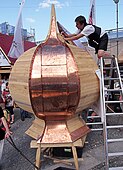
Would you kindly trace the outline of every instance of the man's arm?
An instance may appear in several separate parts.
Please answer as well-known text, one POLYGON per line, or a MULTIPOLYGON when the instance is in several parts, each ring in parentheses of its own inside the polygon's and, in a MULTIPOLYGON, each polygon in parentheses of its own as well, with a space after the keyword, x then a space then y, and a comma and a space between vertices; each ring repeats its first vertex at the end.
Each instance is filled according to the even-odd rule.
MULTIPOLYGON (((66 40, 69 41, 77 40, 82 37, 84 36, 86 36, 80 33, 78 34, 73 34, 73 36, 63 38, 66 40)), ((71 35, 72 35, 72 34, 71 33, 71 35)))
POLYGON ((74 33, 75 34, 67 34, 63 31, 62 30, 61 35, 62 35, 66 38, 68 38, 78 35, 74 33))

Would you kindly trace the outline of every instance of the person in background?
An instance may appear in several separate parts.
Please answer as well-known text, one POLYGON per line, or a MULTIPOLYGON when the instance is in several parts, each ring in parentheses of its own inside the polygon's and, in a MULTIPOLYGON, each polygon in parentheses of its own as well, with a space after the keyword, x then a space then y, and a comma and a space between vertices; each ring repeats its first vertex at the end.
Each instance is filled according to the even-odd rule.
POLYGON ((4 78, 2 80, 1 89, 1 93, 5 90, 6 86, 6 84, 8 81, 5 75, 4 78))
POLYGON ((80 38, 85 36, 88 40, 89 45, 94 48, 95 48, 95 52, 97 55, 99 59, 103 56, 107 56, 111 55, 107 52, 108 41, 108 37, 107 33, 103 30, 101 30, 103 29, 94 25, 89 24, 88 25, 84 16, 79 16, 75 19, 76 25, 76 26, 78 29, 76 33, 74 34, 70 34, 68 35, 64 32, 61 33, 64 37, 65 40, 68 41, 76 40, 80 38))
POLYGON ((21 120, 24 121, 26 117, 27 118, 32 118, 29 112, 26 111, 21 108, 20 109, 21 120))
POLYGON ((5 118, 4 115, 2 108, 0 106, 0 163, 1 161, 3 151, 4 141, 5 138, 9 138, 9 136, 13 133, 10 131, 5 118))
POLYGON ((3 98, 3 92, 5 91, 6 87, 7 80, 3 79, 2 80, 1 85, 1 89, 0 93, 1 97, 1 103, 5 104, 4 103, 3 98))
MULTIPOLYGON (((6 88, 6 84, 3 80, 1 86, 1 95, 3 92, 6 88)), ((1 97, 2 97, 3 96, 1 96, 1 97)))
POLYGON ((6 88, 3 92, 2 97, 3 95, 3 100, 5 104, 5 109, 7 110, 8 114, 10 114, 9 118, 10 116, 10 120, 7 121, 10 121, 11 124, 15 123, 14 122, 14 114, 13 110, 14 106, 14 102, 12 98, 9 90, 9 85, 7 81, 6 86, 6 88))

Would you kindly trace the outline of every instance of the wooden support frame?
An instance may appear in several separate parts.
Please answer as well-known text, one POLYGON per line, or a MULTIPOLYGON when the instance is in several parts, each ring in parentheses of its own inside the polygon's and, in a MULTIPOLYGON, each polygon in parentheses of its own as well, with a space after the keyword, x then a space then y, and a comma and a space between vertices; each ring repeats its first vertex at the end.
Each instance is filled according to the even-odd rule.
MULTIPOLYGON (((41 151, 41 145, 39 143, 38 146, 36 153, 36 165, 39 169, 41 165, 40 163, 41 163, 40 159, 41 151)), ((37 170, 36 167, 35 170, 37 170)))
MULTIPOLYGON (((32 140, 30 146, 32 148, 33 148, 37 149, 36 154, 36 161, 35 165, 39 168, 41 167, 41 158, 40 160, 41 156, 41 152, 42 148, 46 148, 49 147, 47 148, 52 147, 72 147, 72 150, 74 162, 76 170, 79 170, 79 166, 77 153, 76 149, 75 142, 71 143, 57 144, 45 144, 37 143, 37 141, 36 140, 32 140)), ((67 164, 71 165, 72 164, 67 163, 67 164)), ((64 161, 63 162, 64 164, 64 161)))
MULTIPOLYGON (((76 133, 80 132, 80 136, 75 139, 77 140, 71 140, 70 142, 56 143, 43 143, 42 140, 41 141, 46 125, 45 127, 45 122, 43 120, 36 118, 31 126, 26 132, 28 135, 35 139, 36 140, 32 140, 29 147, 37 149, 36 154, 36 163, 35 163, 38 168, 42 167, 41 166, 41 161, 40 159, 41 155, 46 148, 61 147, 71 147, 72 149, 73 157, 76 170, 79 170, 78 158, 76 148, 76 146, 81 147, 83 147, 85 142, 86 136, 87 133, 91 131, 90 130, 89 128, 85 126, 85 122, 76 115, 76 116, 68 120, 66 120, 68 129, 69 133, 70 131, 71 137, 72 139, 74 135, 75 137, 76 135, 76 133), (79 129, 80 131, 77 130, 79 129), (83 131, 82 129, 83 127, 83 131)), ((53 159, 52 157, 51 159, 53 159)))

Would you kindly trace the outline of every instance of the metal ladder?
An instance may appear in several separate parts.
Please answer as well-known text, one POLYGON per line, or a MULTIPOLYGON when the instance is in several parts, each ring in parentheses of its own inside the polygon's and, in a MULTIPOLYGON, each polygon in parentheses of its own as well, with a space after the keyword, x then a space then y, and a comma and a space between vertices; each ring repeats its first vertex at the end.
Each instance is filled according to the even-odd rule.
MULTIPOLYGON (((90 122, 87 121, 86 124, 87 125, 90 127, 91 125, 91 131, 96 131, 94 132, 99 131, 103 131, 103 124, 101 120, 101 117, 97 115, 93 116, 91 115, 90 117, 88 114, 87 119, 87 120, 91 119, 94 121, 90 122)), ((91 111, 92 110, 94 112, 91 108, 88 110, 91 111)))
MULTIPOLYGON (((121 118, 123 120, 123 93, 122 83, 120 73, 118 64, 117 59, 115 56, 110 56, 112 57, 102 57, 101 59, 100 70, 101 68, 102 83, 103 103, 104 122, 103 126, 104 142, 105 151, 106 165, 106 170, 123 170, 123 167, 118 167, 120 166, 115 167, 114 165, 110 164, 110 161, 114 159, 116 163, 118 160, 118 158, 123 156, 123 135, 122 136, 115 138, 112 134, 117 132, 117 130, 121 130, 123 134, 123 121, 122 122, 122 123, 119 123, 121 118), (122 146, 120 149, 114 146, 122 146), (105 62, 106 64, 108 60, 108 64, 105 65, 105 62), (117 84, 117 88, 116 86, 117 84), (119 107, 119 111, 118 109, 119 107)), ((123 163, 123 158, 122 161, 123 163)))

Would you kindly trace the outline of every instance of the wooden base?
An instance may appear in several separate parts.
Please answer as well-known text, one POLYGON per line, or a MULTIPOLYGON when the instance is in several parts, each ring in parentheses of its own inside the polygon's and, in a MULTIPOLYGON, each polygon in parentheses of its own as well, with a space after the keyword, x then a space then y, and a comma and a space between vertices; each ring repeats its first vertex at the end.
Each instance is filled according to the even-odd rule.
POLYGON ((41 151, 45 148, 62 147, 71 147, 72 149, 73 156, 76 170, 79 170, 78 159, 76 148, 76 146, 78 146, 83 147, 84 145, 87 133, 91 131, 90 130, 85 124, 85 122, 76 115, 76 116, 68 120, 66 120, 66 123, 68 130, 70 134, 71 139, 70 141, 66 141, 59 143, 61 142, 53 142, 49 140, 49 144, 48 142, 44 142, 43 137, 45 133, 46 126, 44 121, 37 118, 34 121, 32 125, 26 132, 26 134, 27 134, 35 139, 36 140, 32 140, 31 143, 30 147, 33 148, 37 149, 36 156, 36 166, 39 167, 41 166, 40 155, 41 157, 41 151))
MULTIPOLYGON (((72 150, 74 162, 76 170, 79 170, 78 158, 76 148, 74 145, 74 143, 70 143, 66 144, 68 143, 64 144, 45 144, 37 143, 37 141, 36 140, 32 140, 31 143, 31 148, 33 148, 37 149, 36 154, 36 164, 35 164, 39 169, 41 166, 41 160, 40 162, 41 152, 42 148, 46 148, 49 147, 47 148, 52 147, 72 147, 72 150)), ((66 163, 69 165, 70 165, 72 164, 66 163)), ((64 160, 63 163, 65 163, 64 160)))

